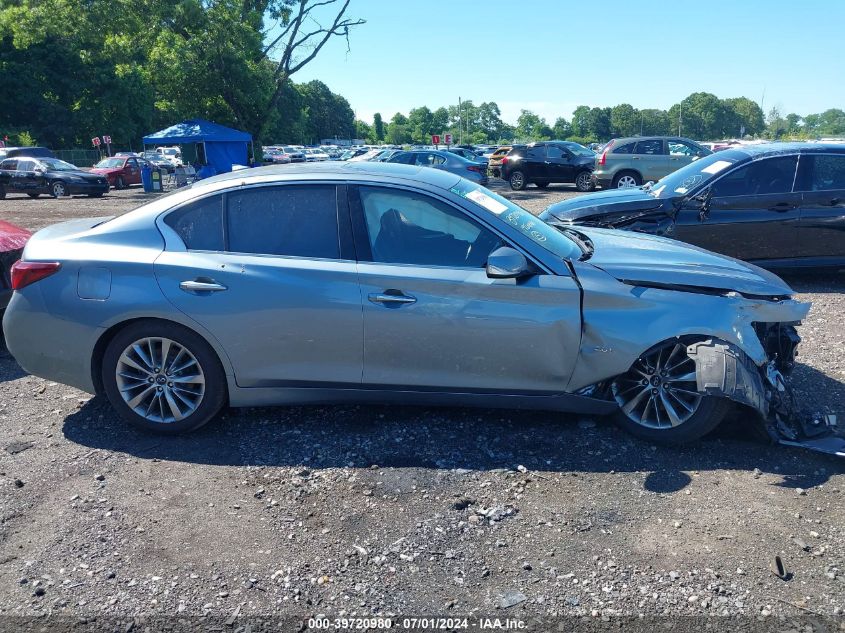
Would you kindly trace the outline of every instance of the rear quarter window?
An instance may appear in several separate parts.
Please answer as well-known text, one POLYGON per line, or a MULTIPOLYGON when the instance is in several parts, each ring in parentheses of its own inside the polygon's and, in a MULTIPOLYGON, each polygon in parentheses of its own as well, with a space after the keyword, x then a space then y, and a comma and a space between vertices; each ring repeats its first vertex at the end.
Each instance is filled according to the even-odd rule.
POLYGON ((635 143, 628 143, 612 148, 610 153, 615 154, 632 154, 634 149, 635 143))
POLYGON ((217 251, 224 251, 223 216, 223 195, 214 195, 183 206, 167 215, 164 222, 176 232, 182 240, 188 250, 217 251))

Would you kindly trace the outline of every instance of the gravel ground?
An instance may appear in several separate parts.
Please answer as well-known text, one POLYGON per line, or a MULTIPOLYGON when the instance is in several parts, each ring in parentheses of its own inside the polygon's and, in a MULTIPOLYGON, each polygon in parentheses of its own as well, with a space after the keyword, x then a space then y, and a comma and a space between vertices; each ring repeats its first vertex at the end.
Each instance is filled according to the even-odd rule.
MULTIPOLYGON (((845 611, 845 461, 761 443, 736 420, 705 440, 682 450, 657 447, 630 438, 604 420, 537 412, 361 406, 234 409, 190 437, 163 438, 141 434, 121 424, 104 400, 24 373, 0 346, 0 615, 66 614, 86 617, 207 614, 227 618, 274 614, 357 616, 400 614, 481 615, 496 617, 654 615, 835 616, 845 611), (791 577, 782 582, 769 569, 778 554, 791 577)), ((842 414, 845 402, 845 275, 788 277, 801 297, 815 304, 800 332, 804 339, 794 380, 800 396, 816 410, 842 414)), ((0 217, 33 230, 67 218, 121 213, 143 202, 138 189, 112 193, 100 200, 7 198, 0 217)), ((565 186, 514 193, 493 186, 533 211, 577 193, 565 186)))

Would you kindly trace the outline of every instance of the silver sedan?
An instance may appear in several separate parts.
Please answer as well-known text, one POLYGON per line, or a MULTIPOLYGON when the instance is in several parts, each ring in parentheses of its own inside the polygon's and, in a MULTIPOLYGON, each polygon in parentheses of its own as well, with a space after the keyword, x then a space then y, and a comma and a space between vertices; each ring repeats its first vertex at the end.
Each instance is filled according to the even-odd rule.
POLYGON ((777 276, 747 264, 667 239, 610 230, 551 226, 504 198, 447 171, 368 162, 263 168, 209 178, 116 218, 78 220, 45 228, 32 237, 12 274, 14 293, 2 323, 10 352, 28 372, 106 396, 123 418, 138 426, 168 433, 190 431, 211 420, 223 407, 297 403, 382 402, 527 408, 614 415, 627 430, 655 441, 680 442, 695 439, 716 427, 732 403, 740 403, 770 421, 784 373, 791 369, 797 337, 792 328, 809 310, 777 276))

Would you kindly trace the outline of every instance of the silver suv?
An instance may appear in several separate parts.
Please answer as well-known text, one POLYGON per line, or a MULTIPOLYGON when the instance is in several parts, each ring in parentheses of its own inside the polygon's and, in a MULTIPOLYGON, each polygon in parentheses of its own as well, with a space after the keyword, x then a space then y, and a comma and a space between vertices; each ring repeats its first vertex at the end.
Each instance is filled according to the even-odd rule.
POLYGON ((620 188, 637 187, 648 181, 656 181, 670 173, 712 152, 692 140, 679 137, 635 137, 614 139, 609 142, 596 157, 596 164, 592 176, 594 184, 599 185, 603 188, 620 188))

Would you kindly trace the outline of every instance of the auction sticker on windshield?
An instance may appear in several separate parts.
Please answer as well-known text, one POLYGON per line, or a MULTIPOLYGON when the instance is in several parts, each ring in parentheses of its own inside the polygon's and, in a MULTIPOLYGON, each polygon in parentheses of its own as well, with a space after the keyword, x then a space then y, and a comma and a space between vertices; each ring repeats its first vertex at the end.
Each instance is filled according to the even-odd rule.
POLYGON ((478 204, 494 214, 499 215, 508 209, 506 205, 496 200, 479 190, 474 190, 466 193, 464 197, 478 204))
POLYGON ((724 169, 733 163, 729 161, 720 160, 713 163, 701 169, 701 173, 715 174, 724 169))

